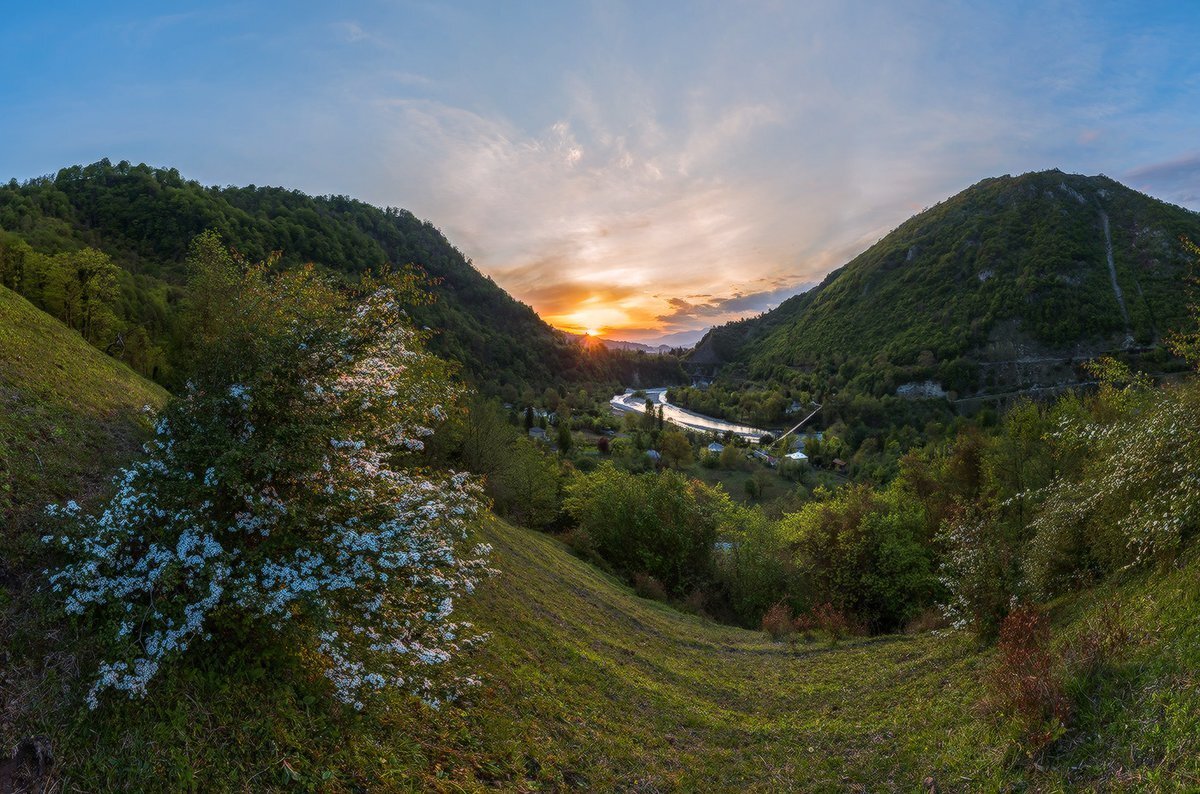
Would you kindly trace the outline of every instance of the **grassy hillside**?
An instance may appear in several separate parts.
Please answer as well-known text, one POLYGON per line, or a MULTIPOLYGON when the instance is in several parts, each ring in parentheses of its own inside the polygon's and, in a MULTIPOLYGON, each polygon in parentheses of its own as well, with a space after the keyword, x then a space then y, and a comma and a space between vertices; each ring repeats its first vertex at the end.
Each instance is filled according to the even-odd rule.
POLYGON ((166 392, 86 343, 81 337, 6 288, 0 287, 0 516, 9 527, 26 520, 30 511, 51 500, 70 498, 83 499, 105 477, 136 450, 149 423, 141 410, 146 405, 159 406, 166 400, 166 392))
MULTIPOLYGON (((715 329, 698 346, 693 360, 699 364, 730 363, 753 378, 782 378, 832 360, 859 360, 922 369, 907 374, 916 379, 933 378, 955 391, 969 393, 988 386, 989 370, 976 367, 981 362, 1049 356, 1067 359, 1125 346, 1153 346, 1186 318, 1187 294, 1183 288, 1191 261, 1180 238, 1200 239, 1200 215, 1147 197, 1103 176, 1089 177, 1051 171, 985 180, 910 219, 806 293, 793 297, 766 315, 715 329), (1112 270, 1106 253, 1111 239, 1112 270)), ((1063 374, 1042 369, 1016 374, 1015 379, 1046 382, 1063 374)))
POLYGON ((964 636, 888 636, 842 643, 772 643, 759 633, 722 627, 645 600, 574 558, 549 537, 493 522, 481 534, 496 546, 496 564, 502 571, 467 609, 494 636, 471 662, 485 682, 465 706, 434 712, 399 699, 385 712, 330 710, 303 671, 261 656, 254 644, 230 661, 203 653, 155 685, 147 701, 117 702, 98 713, 71 712, 54 688, 43 688, 21 727, 51 734, 60 755, 63 788, 209 789, 440 790, 579 788, 593 790, 916 790, 930 776, 945 790, 997 790, 1011 785, 1045 791, 1073 787, 1184 788, 1198 777, 1200 697, 1193 674, 1200 657, 1200 634, 1192 620, 1200 595, 1195 560, 1165 578, 1142 579, 1057 606, 1063 636, 1069 636, 1106 597, 1123 599, 1129 624, 1143 629, 1130 656, 1090 684, 1075 726, 1038 768, 1022 757, 1003 721, 991 721, 978 707, 990 657, 964 636))

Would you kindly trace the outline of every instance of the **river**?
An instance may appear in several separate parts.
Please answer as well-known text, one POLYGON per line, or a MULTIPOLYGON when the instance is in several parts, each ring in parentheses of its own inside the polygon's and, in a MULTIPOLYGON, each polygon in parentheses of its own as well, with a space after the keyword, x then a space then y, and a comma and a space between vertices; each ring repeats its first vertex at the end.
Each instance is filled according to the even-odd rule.
POLYGON ((662 407, 665 421, 689 430, 714 433, 718 435, 731 432, 747 441, 756 442, 769 431, 745 425, 733 423, 700 414, 669 403, 666 398, 667 387, 642 390, 646 397, 633 397, 634 391, 630 389, 611 398, 610 403, 614 410, 621 413, 630 412, 644 412, 646 399, 662 407))

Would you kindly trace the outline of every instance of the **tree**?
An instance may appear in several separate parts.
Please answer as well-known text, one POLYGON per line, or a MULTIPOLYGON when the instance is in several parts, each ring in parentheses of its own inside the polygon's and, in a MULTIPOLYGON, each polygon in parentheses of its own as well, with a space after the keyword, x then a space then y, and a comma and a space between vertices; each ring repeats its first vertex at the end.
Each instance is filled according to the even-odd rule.
POLYGON ((644 411, 641 417, 641 428, 647 431, 652 431, 656 428, 657 422, 657 416, 653 402, 649 399, 646 399, 644 405, 644 411))
POLYGON ((58 255, 67 257, 67 267, 72 271, 79 285, 79 328, 83 337, 94 344, 108 338, 117 325, 117 317, 113 307, 118 297, 118 275, 120 271, 106 254, 91 248, 86 248, 79 252, 58 255))
POLYGON ((502 469, 506 458, 520 434, 516 427, 507 422, 502 406, 496 401, 474 395, 465 403, 464 410, 460 410, 448 420, 432 440, 431 448, 447 464, 459 465, 474 473, 490 477, 502 469))
POLYGON ((389 686, 405 689, 432 703, 455 693, 457 681, 433 674, 471 638, 452 618, 455 600, 485 572, 486 547, 465 548, 467 523, 478 508, 478 488, 467 475, 429 472, 414 458, 456 397, 446 365, 426 353, 403 308, 422 298, 415 275, 365 280, 353 291, 337 289, 310 267, 273 274, 268 266, 237 262, 210 232, 192 244, 188 388, 161 414, 147 458, 117 476, 117 493, 98 514, 84 514, 73 502, 49 512, 65 521, 63 531, 45 538, 58 543, 71 559, 49 578, 69 614, 98 613, 113 630, 87 701, 93 708, 106 688, 141 696, 162 666, 202 641, 243 644, 246 636, 268 634, 321 668, 339 699, 360 708, 366 695, 389 686))
POLYGON ((542 528, 552 523, 558 515, 561 472, 558 463, 527 438, 518 438, 515 445, 506 451, 504 464, 490 481, 490 490, 494 497, 497 510, 517 524, 535 528, 542 528))
POLYGON ((742 463, 742 456, 741 452, 738 448, 731 446, 725 446, 719 456, 720 467, 725 470, 732 471, 740 467, 742 463))
POLYGON ((659 439, 659 451, 666 465, 677 469, 686 467, 692 463, 692 447, 686 436, 681 432, 673 430, 663 432, 659 439))
POLYGON ((557 426, 557 446, 559 451, 563 454, 569 453, 573 445, 573 440, 570 423, 564 419, 560 419, 557 426))
POLYGON ((527 406, 524 413, 524 426, 527 431, 533 428, 535 423, 534 412, 532 406, 527 406))
POLYGON ((0 285, 29 297, 25 292, 25 285, 27 264, 34 256, 32 249, 27 243, 14 235, 0 232, 0 285))
POLYGON ((589 474, 577 476, 567 486, 564 507, 591 539, 598 554, 628 576, 639 573, 649 574, 659 580, 671 592, 682 595, 694 584, 707 580, 710 570, 713 545, 720 529, 733 517, 733 506, 726 494, 673 471, 645 474, 630 474, 606 462, 589 474))

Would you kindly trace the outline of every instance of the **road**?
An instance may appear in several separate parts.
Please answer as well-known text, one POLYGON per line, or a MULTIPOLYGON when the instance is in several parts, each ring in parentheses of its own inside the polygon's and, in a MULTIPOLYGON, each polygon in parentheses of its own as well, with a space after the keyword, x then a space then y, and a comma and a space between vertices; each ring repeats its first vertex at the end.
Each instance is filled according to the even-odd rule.
POLYGON ((662 406, 664 419, 672 424, 694 431, 709 432, 721 435, 729 431, 747 441, 756 442, 769 431, 749 426, 729 422, 700 414, 669 403, 666 399, 667 388, 643 389, 645 397, 634 397, 632 389, 611 398, 610 403, 613 409, 618 412, 644 412, 646 399, 651 400, 657 406, 662 406))

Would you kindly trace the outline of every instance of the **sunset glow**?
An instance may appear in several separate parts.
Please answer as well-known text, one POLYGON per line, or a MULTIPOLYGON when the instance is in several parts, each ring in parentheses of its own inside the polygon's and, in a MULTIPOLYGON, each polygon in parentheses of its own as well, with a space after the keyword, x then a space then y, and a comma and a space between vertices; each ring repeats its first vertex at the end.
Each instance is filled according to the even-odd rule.
POLYGON ((211 184, 287 184, 315 194, 352 195, 380 206, 403 207, 436 224, 484 273, 559 329, 634 341, 691 343, 708 327, 762 312, 817 283, 915 212, 986 176, 1057 167, 1069 172, 1109 174, 1143 191, 1192 208, 1200 207, 1200 159, 1195 146, 1196 70, 1188 3, 1150 21, 1080 12, 1071 2, 1031 12, 1004 4, 874 3, 870 15, 843 4, 757 2, 726 4, 665 3, 651 14, 637 4, 564 2, 561 14, 547 14, 544 4, 357 3, 283 18, 264 3, 233 14, 199 4, 185 14, 114 13, 102 4, 89 7, 86 74, 22 39, 40 13, 38 4, 15 4, 9 24, 9 69, 39 76, 20 123, 8 125, 0 170, 21 179, 103 157, 172 165, 211 184), (175 61, 181 43, 194 58, 203 52, 215 71, 201 83, 139 65, 175 61), (248 72, 258 74, 283 112, 266 114, 235 140, 225 133, 262 108, 254 94, 238 92, 248 72), (138 59, 109 56, 117 40, 137 51, 138 59), (1152 52, 1161 69, 1137 68, 1152 52), (1148 126, 1145 107, 1159 109, 1148 126))

